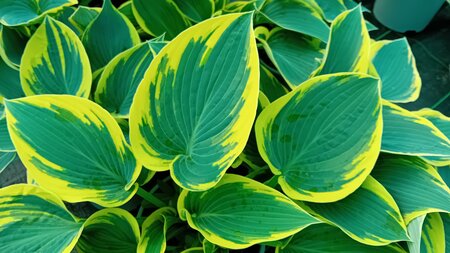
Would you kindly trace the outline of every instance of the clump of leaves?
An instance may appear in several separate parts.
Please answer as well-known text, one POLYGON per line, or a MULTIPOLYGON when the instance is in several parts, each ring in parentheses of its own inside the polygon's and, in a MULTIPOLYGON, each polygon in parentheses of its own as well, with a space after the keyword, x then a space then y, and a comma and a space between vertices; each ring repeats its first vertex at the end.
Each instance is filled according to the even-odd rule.
POLYGON ((0 138, 1 171, 14 160, 20 160, 27 169, 28 184, 17 184, 0 189, 0 252, 87 252, 263 252, 444 252, 450 241, 450 191, 448 187, 450 156, 450 118, 431 109, 410 112, 397 104, 415 101, 420 94, 421 81, 407 40, 372 41, 368 31, 376 28, 364 20, 362 7, 350 1, 276 0, 235 1, 229 0, 131 0, 117 8, 108 0, 100 8, 80 5, 76 0, 41 1, 35 0, 2 0, 0 4, 0 54, 1 133, 0 138), (84 218, 68 210, 82 201, 98 210, 84 218))

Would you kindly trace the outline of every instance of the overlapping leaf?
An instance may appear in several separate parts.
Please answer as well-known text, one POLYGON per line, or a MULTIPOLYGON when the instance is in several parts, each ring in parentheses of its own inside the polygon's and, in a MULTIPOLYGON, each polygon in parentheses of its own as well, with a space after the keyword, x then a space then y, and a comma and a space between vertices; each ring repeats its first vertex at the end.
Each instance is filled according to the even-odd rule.
POLYGON ((328 253, 335 252, 358 253, 407 253, 399 245, 395 244, 380 247, 371 246, 359 243, 348 236, 337 228, 326 224, 316 224, 308 227, 293 236, 285 247, 277 247, 277 253, 328 253))
POLYGON ((393 197, 395 201, 398 205, 406 223, 407 224, 416 217, 432 212, 450 212, 450 190, 436 170, 421 159, 416 157, 389 155, 385 155, 379 159, 372 174, 374 178, 384 186, 393 197))
POLYGON ((128 212, 122 209, 114 208, 110 208, 108 209, 103 209, 95 213, 84 222, 84 228, 82 233, 76 246, 77 252, 82 253, 89 253, 93 252, 100 253, 108 253, 112 252, 119 253, 127 253, 136 252, 137 247, 140 235, 139 230, 139 226, 135 218, 128 212))
POLYGON ((0 189, 0 252, 60 252, 69 253, 74 247, 81 233, 83 224, 76 219, 65 207, 63 202, 57 197, 51 193, 39 187, 31 185, 18 184, 0 189))
POLYGON ((91 70, 88 57, 84 48, 81 42, 75 33, 63 23, 52 18, 46 18, 41 26, 38 28, 25 47, 24 54, 20 69, 20 74, 22 87, 26 95, 47 94, 69 94, 84 97, 88 97, 90 93, 92 78, 91 70))
POLYGON ((137 91, 130 112, 130 137, 134 152, 147 168, 157 171, 170 170, 173 180, 184 188, 192 190, 206 190, 216 184, 228 168, 243 150, 249 135, 256 112, 258 93, 259 66, 255 40, 251 27, 252 13, 226 15, 205 21, 187 30, 162 49, 152 62, 137 91))
POLYGON ((295 88, 310 77, 313 72, 319 67, 323 54, 321 47, 321 43, 319 40, 290 31, 276 28, 269 32, 263 27, 261 27, 256 30, 257 37, 263 44, 266 52, 271 60, 280 72, 290 87, 295 88))
POLYGON ((329 34, 329 28, 322 18, 320 9, 314 1, 292 0, 267 0, 261 9, 261 13, 268 19, 279 26, 285 29, 305 34, 319 39, 327 43, 329 34))
POLYGON ((352 238, 357 241, 364 244, 376 246, 385 245, 398 241, 409 240, 406 230, 406 226, 400 213, 400 210, 392 197, 382 185, 370 176, 369 176, 357 190, 342 200, 331 203, 313 203, 305 202, 302 204, 308 208, 305 209, 317 215, 327 222, 337 226, 352 238))
POLYGON ((377 74, 380 78, 382 83, 382 96, 383 98, 393 102, 402 103, 415 101, 419 95, 421 87, 421 79, 416 66, 415 59, 405 37, 394 41, 378 41, 371 44, 371 56, 373 64, 377 74))
POLYGON ((174 0, 174 1, 181 11, 192 21, 197 23, 207 19, 211 17, 213 15, 215 8, 214 4, 214 0, 174 0))
POLYGON ((54 0, 50 1, 32 0, 2 0, 0 3, 0 23, 6 26, 18 26, 23 25, 34 24, 39 22, 43 19, 46 14, 56 12, 60 10, 65 6, 70 6, 78 3, 78 0, 54 0))
POLYGON ((12 68, 5 63, 1 57, 0 59, 0 97, 11 99, 14 98, 23 97, 24 95, 21 85, 19 71, 16 70, 12 68))
MULTIPOLYGON (((168 40, 172 39, 191 25, 189 19, 184 16, 176 4, 174 0, 155 0, 151 1, 143 0, 132 0, 133 12, 139 25, 141 26, 144 31, 156 37, 165 33, 168 40)), ((183 0, 188 1, 190 0, 183 0)))
POLYGON ((140 39, 136 30, 129 20, 112 5, 111 0, 104 0, 104 4, 100 13, 86 28, 82 36, 82 40, 90 60, 92 70, 96 71, 102 68, 113 58, 119 53, 140 43, 140 39))
POLYGON ((181 193, 178 202, 178 211, 182 219, 187 221, 191 227, 201 232, 208 241, 223 247, 233 249, 242 249, 260 242, 279 240, 294 234, 311 224, 318 223, 316 219, 309 215, 291 200, 277 191, 256 181, 238 175, 226 174, 220 182, 212 189, 202 192, 192 192, 185 190, 181 193))
POLYGON ((128 117, 132 101, 137 88, 139 84, 142 80, 145 72, 153 59, 160 50, 165 44, 161 42, 154 42, 150 41, 141 44, 119 54, 106 66, 99 80, 95 94, 95 101, 102 106, 116 117, 128 117))
POLYGON ((170 207, 165 207, 155 211, 148 217, 147 217, 142 226, 142 233, 137 250, 142 253, 164 253, 166 249, 166 232, 170 227, 177 219, 176 214, 176 210, 170 207))
POLYGON ((10 135, 19 156, 31 176, 37 183, 54 192, 64 200, 71 202, 91 201, 104 206, 117 206, 126 202, 133 196, 137 189, 134 183, 139 175, 141 168, 137 163, 119 127, 113 118, 99 106, 92 102, 85 99, 66 95, 41 95, 6 101, 6 116, 10 135))
MULTIPOLYGON (((450 118, 441 113, 441 112, 426 108, 421 110, 414 112, 415 114, 428 120, 435 126, 450 140, 450 118)), ((425 156, 421 157, 429 163, 436 166, 445 166, 450 165, 450 156, 425 156)))
POLYGON ((381 108, 378 80, 362 74, 350 74, 346 73, 320 76, 309 80, 302 84, 292 92, 282 97, 266 107, 257 119, 255 127, 258 148, 263 158, 269 165, 274 175, 280 175, 278 181, 286 194, 292 198, 314 202, 331 202, 339 200, 347 196, 358 188, 363 182, 372 169, 378 156, 380 149, 382 125, 381 108))
POLYGON ((28 35, 30 31, 25 27, 13 28, 0 25, 0 54, 6 64, 15 69, 19 69, 20 64, 24 49, 29 39, 28 35))
POLYGON ((341 14, 332 22, 331 26, 330 39, 327 45, 326 54, 322 64, 316 72, 316 75, 343 72, 357 72, 366 73, 368 70, 370 62, 370 38, 362 14, 361 7, 359 6, 353 9, 346 11, 341 14))
POLYGON ((426 156, 450 156, 450 141, 434 124, 427 119, 404 109, 394 104, 387 101, 383 101, 383 127, 382 150, 386 152, 400 154, 426 156))

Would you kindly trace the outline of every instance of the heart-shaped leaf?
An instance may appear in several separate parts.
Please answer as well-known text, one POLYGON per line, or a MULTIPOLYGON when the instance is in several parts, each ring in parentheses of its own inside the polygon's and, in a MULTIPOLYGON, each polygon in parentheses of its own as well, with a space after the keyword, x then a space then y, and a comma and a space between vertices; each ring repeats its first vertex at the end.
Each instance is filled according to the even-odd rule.
POLYGON ((118 206, 128 201, 137 192, 137 187, 134 183, 139 175, 141 167, 136 161, 116 121, 104 110, 98 105, 86 99, 67 95, 41 95, 6 101, 6 116, 10 135, 19 156, 31 176, 37 183, 54 192, 64 200, 70 202, 91 201, 104 206, 118 206))
POLYGON ((308 214, 291 200, 279 192, 261 183, 238 175, 226 174, 220 182, 213 188, 204 192, 192 192, 185 190, 180 194, 178 201, 178 211, 182 219, 187 221, 191 227, 201 232, 206 239, 213 243, 226 248, 235 249, 245 248, 257 243, 269 241, 275 241, 292 235, 311 224, 319 222, 308 214))
POLYGON ((252 28, 252 13, 231 14, 208 20, 190 28, 164 47, 152 62, 136 92, 130 112, 130 140, 137 158, 142 161, 147 168, 157 171, 170 170, 172 178, 181 187, 192 190, 205 190, 214 186, 243 150, 250 133, 256 112, 258 93, 259 65, 256 46, 252 28))
POLYGON ((77 252, 82 253, 90 253, 94 252, 99 253, 109 253, 113 252, 118 253, 127 253, 136 252, 138 242, 140 237, 139 226, 135 218, 128 212, 122 209, 114 208, 109 208, 107 209, 103 209, 95 213, 85 221, 83 231, 76 246, 77 252))
POLYGON ((57 197, 51 193, 39 187, 31 185, 17 184, 0 189, 0 252, 61 252, 68 253, 72 251, 81 233, 83 223, 79 222, 65 207, 63 202, 57 197))
POLYGON ((88 57, 82 43, 76 34, 71 29, 61 22, 49 17, 45 19, 43 23, 36 31, 30 39, 25 48, 20 70, 20 74, 22 87, 26 95, 47 94, 67 94, 88 97, 90 93, 92 78, 91 70, 88 57))
POLYGON ((166 232, 174 222, 178 220, 176 210, 170 207, 165 207, 157 210, 147 217, 142 225, 142 235, 140 239, 137 251, 144 253, 164 253, 166 249, 166 232))
POLYGON ((256 122, 255 129, 258 148, 263 158, 269 165, 273 173, 280 176, 278 181, 285 193, 292 198, 314 202, 333 202, 344 198, 357 189, 363 182, 372 169, 378 156, 380 149, 382 127, 381 106, 378 80, 363 74, 341 73, 316 77, 303 83, 296 89, 267 106, 259 116, 256 122))

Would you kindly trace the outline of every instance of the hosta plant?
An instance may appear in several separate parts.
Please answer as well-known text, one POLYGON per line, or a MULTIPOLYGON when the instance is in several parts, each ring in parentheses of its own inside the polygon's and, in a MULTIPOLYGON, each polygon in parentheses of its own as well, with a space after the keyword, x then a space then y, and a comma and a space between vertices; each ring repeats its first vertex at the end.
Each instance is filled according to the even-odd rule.
POLYGON ((401 106, 418 98, 422 83, 407 39, 374 41, 368 32, 376 27, 364 20, 362 6, 347 0, 256 0, 250 1, 212 0, 133 0, 114 6, 110 0, 105 0, 101 7, 90 1, 62 0, 1 0, 0 5, 0 99, 0 172, 13 163, 26 167, 27 182, 0 188, 0 252, 202 252, 206 253, 231 252, 426 252, 443 253, 450 248, 450 175, 450 118, 433 109, 409 111, 401 106), (79 207, 89 209, 82 214, 79 207))

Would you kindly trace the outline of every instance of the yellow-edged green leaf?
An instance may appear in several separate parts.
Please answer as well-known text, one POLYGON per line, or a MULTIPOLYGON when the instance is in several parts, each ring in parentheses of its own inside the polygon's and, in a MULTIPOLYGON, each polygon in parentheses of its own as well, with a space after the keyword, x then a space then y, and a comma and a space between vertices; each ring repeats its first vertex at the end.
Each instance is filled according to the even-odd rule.
POLYGON ((118 10, 128 18, 133 25, 134 27, 135 25, 136 29, 140 28, 139 24, 138 24, 136 19, 133 13, 132 6, 132 1, 130 0, 126 2, 119 6, 118 10))
POLYGON ((54 16, 55 19, 63 23, 73 31, 77 36, 81 36, 81 33, 78 28, 73 25, 70 21, 69 19, 72 14, 76 11, 76 8, 71 6, 65 6, 67 7, 63 7, 63 8, 60 12, 55 15, 54 16))
MULTIPOLYGON (((425 108, 415 112, 413 112, 417 115, 427 119, 435 126, 450 140, 450 117, 445 116, 445 115, 438 111, 427 108, 425 108)), ((425 156, 421 158, 425 160, 429 163, 436 166, 445 166, 450 165, 450 156, 425 156)))
POLYGON ((358 188, 363 182, 372 169, 378 156, 380 149, 382 127, 381 106, 378 80, 363 74, 351 73, 341 73, 316 77, 303 83, 296 89, 267 106, 259 116, 256 122, 255 129, 258 148, 263 158, 269 165, 273 173, 279 176, 278 181, 285 193, 292 198, 314 202, 331 202, 339 200, 347 196, 358 188))
POLYGON ((419 96, 421 85, 421 79, 416 66, 415 59, 405 37, 403 38, 392 41, 378 41, 371 44, 371 58, 377 74, 379 76, 382 83, 382 97, 387 100, 399 103, 403 103, 415 101, 419 96))
POLYGON ((63 202, 56 196, 36 186, 21 184, 10 186, 0 189, 0 252, 60 252, 69 253, 74 247, 81 233, 83 224, 77 221, 65 207, 63 202))
POLYGON ((293 236, 285 247, 277 247, 276 253, 332 253, 340 252, 351 253, 407 253, 399 245, 395 244, 384 246, 375 247, 359 243, 351 238, 336 227, 326 224, 317 224, 308 227, 293 236))
POLYGON ((242 249, 261 242, 274 241, 287 237, 296 233, 307 226, 319 222, 308 214, 291 200, 279 192, 259 182, 238 175, 226 174, 220 182, 212 189, 202 192, 191 192, 184 189, 178 200, 178 212, 183 220, 187 220, 190 226, 200 232, 209 241, 222 247, 233 249, 242 249))
POLYGON ((127 253, 136 252, 138 242, 140 235, 139 226, 135 218, 128 212, 122 209, 114 208, 110 208, 106 209, 103 209, 95 213, 85 221, 83 231, 76 246, 77 252, 82 253, 112 253, 127 253))
POLYGON ((30 39, 25 48, 20 69, 20 75, 22 87, 26 95, 51 94, 67 94, 88 97, 90 93, 92 78, 91 70, 88 57, 84 48, 81 42, 75 33, 71 29, 61 22, 48 17, 44 21, 39 27, 30 39))
POLYGON ((11 152, 15 151, 15 149, 14 145, 11 140, 7 127, 7 122, 6 117, 2 117, 4 116, 0 117, 0 152, 11 152))
POLYGON ((446 249, 450 249, 450 214, 448 213, 441 213, 441 218, 443 222, 445 235, 445 247, 446 249))
POLYGON ((408 231, 411 236, 412 242, 408 242, 409 253, 433 253, 437 252, 444 253, 445 251, 445 237, 444 226, 443 222, 439 213, 432 213, 423 215, 416 218, 411 221, 408 226, 408 231))
POLYGON ((443 221, 438 213, 431 213, 427 214, 423 224, 422 230, 420 250, 421 253, 442 253, 446 252, 446 247, 444 226, 443 221))
POLYGON ((1 152, 0 150, 0 175, 8 166, 8 165, 12 163, 16 157, 16 153, 14 152, 1 152))
POLYGON ((24 95, 21 85, 19 71, 16 70, 12 68, 5 63, 1 57, 0 59, 0 97, 11 99, 14 98, 23 97, 24 95))
POLYGON ((269 69, 260 64, 260 90, 267 98, 271 103, 280 97, 288 93, 288 91, 279 80, 275 77, 273 73, 271 73, 269 69))
POLYGON ((21 62, 22 55, 29 38, 27 35, 30 32, 25 28, 13 28, 0 25, 0 54, 3 59, 7 65, 13 68, 18 70, 21 62))
POLYGON ((372 173, 373 177, 383 185, 393 197, 398 205, 407 225, 413 219, 427 213, 434 212, 450 212, 450 190, 438 173, 436 169, 417 157, 390 155, 387 154, 380 157, 375 168, 372 173))
POLYGON ((97 71, 103 67, 113 58, 119 53, 140 43, 140 39, 136 30, 130 21, 112 5, 111 0, 104 0, 103 6, 101 11, 98 15, 86 28, 82 36, 82 40, 90 60, 92 71, 97 71))
POLYGON ((214 186, 243 150, 249 135, 256 112, 258 95, 259 65, 255 40, 252 28, 252 13, 231 14, 207 20, 188 29, 164 47, 152 62, 136 92, 130 112, 130 137, 134 152, 147 168, 157 171, 170 170, 172 178, 181 187, 192 190, 205 190, 214 186))
POLYGON ((345 5, 343 0, 315 0, 321 9, 324 15, 324 17, 328 22, 332 22, 336 17, 342 13, 342 12, 347 11, 347 7, 345 5))
POLYGON ((65 6, 69 6, 77 4, 79 2, 76 0, 53 0, 49 1, 33 0, 2 0, 0 3, 0 23, 6 26, 16 26, 34 24, 40 22, 46 14, 56 12, 60 10, 65 6))
POLYGON ((366 73, 368 70, 370 62, 370 39, 364 20, 360 6, 359 6, 351 10, 346 11, 341 14, 332 22, 331 26, 330 39, 328 43, 324 60, 321 66, 318 70, 316 74, 325 74, 343 72, 357 72, 366 73))
POLYGON ((137 190, 136 180, 142 167, 136 161, 122 133, 120 128, 112 117, 98 105, 86 99, 67 95, 41 95, 6 101, 6 117, 11 138, 16 148, 18 155, 32 177, 37 183, 54 192, 64 200, 70 202, 91 201, 104 206, 118 206, 125 203, 134 195, 137 190))
POLYGON ((95 101, 116 117, 128 117, 132 101, 137 88, 139 84, 142 80, 145 72, 154 58, 165 43, 161 42, 155 42, 149 41, 136 46, 121 53, 108 63, 103 71, 99 80, 95 94, 95 101))
MULTIPOLYGON (((307 80, 314 71, 318 68, 323 57, 321 46, 321 42, 317 39, 294 32, 277 28, 275 28, 267 34, 266 38, 257 37, 262 43, 267 54, 291 88, 295 88, 303 82, 307 80)), ((261 27, 258 29, 265 29, 267 28, 261 27)), ((259 34, 257 30, 255 34, 259 34)))
POLYGON ((181 11, 192 21, 197 23, 212 17, 212 16, 214 12, 214 0, 174 0, 174 1, 181 11))
POLYGON ((450 141, 434 124, 427 119, 400 107, 394 104, 384 100, 383 103, 383 126, 382 147, 382 151, 390 153, 423 156, 450 156, 450 141))
POLYGON ((165 207, 157 210, 147 217, 142 226, 142 235, 140 239, 137 251, 141 253, 164 253, 166 249, 166 232, 176 219, 176 210, 170 207, 165 207))
POLYGON ((266 0, 264 5, 260 11, 265 17, 277 25, 285 29, 305 34, 319 39, 327 43, 330 29, 322 18, 320 9, 314 1, 304 0, 266 0))
POLYGON ((144 31, 156 37, 165 33, 167 39, 171 40, 180 33, 188 28, 191 24, 188 18, 183 15, 174 0, 154 0, 150 1, 146 0, 132 0, 133 12, 139 25, 141 26, 144 31))
POLYGON ((79 6, 75 11, 69 18, 69 21, 78 29, 80 33, 83 33, 87 27, 99 14, 101 10, 101 8, 92 8, 84 6, 79 6))
POLYGON ((337 226, 352 238, 361 243, 374 246, 386 245, 398 241, 409 240, 406 230, 406 226, 401 215, 399 208, 390 194, 382 185, 370 176, 369 176, 357 190, 345 198, 339 201, 331 203, 316 203, 304 202, 303 204, 309 212, 315 214, 326 222, 337 226))

